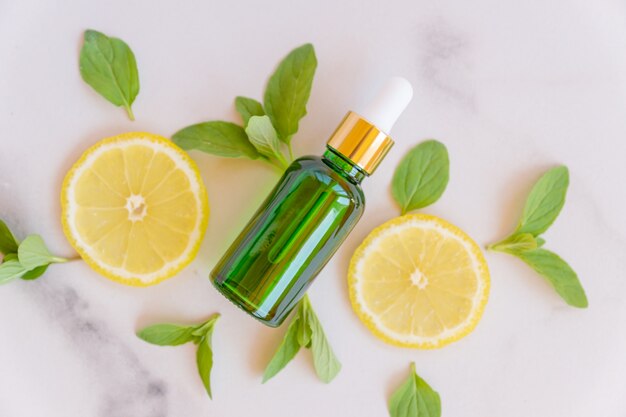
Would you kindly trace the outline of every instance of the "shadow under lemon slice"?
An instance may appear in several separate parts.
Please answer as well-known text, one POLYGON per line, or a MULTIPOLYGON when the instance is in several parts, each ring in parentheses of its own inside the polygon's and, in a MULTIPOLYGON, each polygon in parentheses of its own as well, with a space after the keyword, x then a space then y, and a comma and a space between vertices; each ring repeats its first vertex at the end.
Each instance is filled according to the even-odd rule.
POLYGON ((174 275, 190 263, 197 253, 207 225, 209 211, 206 191, 197 167, 187 154, 167 139, 157 135, 143 132, 132 132, 101 140, 85 152, 66 175, 61 194, 63 230, 71 244, 91 267, 106 277, 128 285, 141 286, 153 285, 174 275))
POLYGON ((463 337, 472 331, 481 317, 488 298, 490 283, 488 268, 479 246, 459 228, 439 218, 423 214, 409 214, 389 221, 373 230, 352 256, 349 271, 350 298, 354 309, 360 318, 373 333, 385 342, 398 346, 426 349, 439 348, 463 337))

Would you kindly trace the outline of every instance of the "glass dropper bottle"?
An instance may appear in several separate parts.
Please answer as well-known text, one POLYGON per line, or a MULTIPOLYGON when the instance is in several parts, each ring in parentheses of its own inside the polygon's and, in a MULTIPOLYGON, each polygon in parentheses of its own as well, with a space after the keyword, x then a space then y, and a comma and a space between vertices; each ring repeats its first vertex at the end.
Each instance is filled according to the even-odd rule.
POLYGON ((348 112, 328 141, 323 157, 307 156, 297 159, 288 167, 275 187, 212 271, 210 277, 216 288, 236 305, 265 324, 275 327, 280 325, 304 294, 311 283, 336 251, 363 214, 365 201, 361 185, 362 180, 373 173, 394 143, 387 133, 412 99, 412 87, 405 78, 395 77, 389 80, 370 103, 359 112, 348 112))

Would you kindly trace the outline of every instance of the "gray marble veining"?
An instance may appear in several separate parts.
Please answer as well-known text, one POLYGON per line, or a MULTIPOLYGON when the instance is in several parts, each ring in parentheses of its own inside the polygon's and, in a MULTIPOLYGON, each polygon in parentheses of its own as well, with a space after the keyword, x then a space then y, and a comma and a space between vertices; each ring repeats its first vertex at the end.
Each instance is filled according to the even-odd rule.
POLYGON ((132 350, 110 331, 105 321, 93 315, 87 301, 80 296, 76 290, 68 286, 43 279, 29 288, 29 295, 39 310, 45 317, 52 318, 50 325, 58 328, 69 341, 77 359, 83 362, 85 367, 96 376, 95 380, 99 384, 94 388, 100 390, 100 405, 97 413, 97 417, 168 417, 168 390, 166 382, 153 375, 132 350))

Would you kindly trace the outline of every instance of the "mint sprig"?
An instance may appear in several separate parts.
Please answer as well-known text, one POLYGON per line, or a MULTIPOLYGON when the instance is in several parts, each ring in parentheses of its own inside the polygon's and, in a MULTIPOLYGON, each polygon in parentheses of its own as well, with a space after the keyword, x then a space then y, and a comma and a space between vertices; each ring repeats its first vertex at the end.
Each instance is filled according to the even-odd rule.
POLYGON ((254 99, 240 96, 235 99, 235 106, 243 121, 242 125, 221 121, 210 121, 189 126, 178 131, 172 137, 172 141, 185 150, 196 150, 223 157, 245 157, 259 160, 272 164, 282 172, 293 159, 291 140, 298 130, 300 120, 306 115, 306 105, 308 101, 317 63, 313 46, 306 44, 290 52, 279 64, 275 72, 270 78, 265 91, 263 104, 254 99), (289 157, 285 157, 284 150, 285 145, 288 150, 289 157))
POLYGON ((176 346, 191 342, 198 346, 196 357, 198 372, 208 395, 212 399, 211 382, 210 378, 213 365, 213 360, 212 337, 215 324, 221 315, 215 314, 206 321, 196 325, 182 325, 166 323, 151 325, 137 332, 137 336, 141 339, 149 343, 160 346, 176 346))
POLYGON ((3 256, 0 265, 0 284, 5 284, 19 278, 26 280, 30 280, 38 278, 45 272, 50 264, 55 263, 63 263, 68 261, 68 259, 51 255, 40 235, 29 235, 21 243, 17 240, 4 221, 0 220, 0 252, 3 256))
POLYGON ((575 271, 560 257, 555 253, 543 248, 545 241, 541 236, 555 221, 564 205, 569 181, 569 172, 566 166, 559 166, 549 170, 537 181, 527 199, 522 216, 515 231, 509 236, 497 243, 488 245, 486 249, 507 253, 517 257, 527 264, 548 281, 567 304, 580 308, 585 308, 589 305, 585 292, 575 271))
POLYGON ((389 412, 391 417, 441 417, 441 402, 439 394, 428 385, 416 372, 414 363, 412 363, 409 377, 405 381, 392 395, 389 401, 389 412))
POLYGON ((403 215, 410 211, 422 208, 432 204, 438 200, 446 189, 449 178, 449 158, 446 146, 435 140, 429 140, 421 143, 408 152, 397 167, 392 180, 392 195, 400 207, 403 215))
POLYGON ((292 320, 284 337, 278 349, 267 366, 263 376, 263 382, 268 381, 283 369, 296 355, 301 348, 311 349, 314 366, 318 378, 327 384, 334 379, 341 369, 341 365, 334 353, 327 339, 320 322, 311 305, 307 295, 298 304, 296 315, 292 320))
POLYGON ((84 34, 84 42, 80 52, 79 66, 81 75, 84 81, 103 97, 116 106, 124 107, 130 119, 134 120, 132 105, 139 92, 140 87, 136 60, 134 54, 128 45, 120 39, 108 36, 95 30, 87 30, 84 34))

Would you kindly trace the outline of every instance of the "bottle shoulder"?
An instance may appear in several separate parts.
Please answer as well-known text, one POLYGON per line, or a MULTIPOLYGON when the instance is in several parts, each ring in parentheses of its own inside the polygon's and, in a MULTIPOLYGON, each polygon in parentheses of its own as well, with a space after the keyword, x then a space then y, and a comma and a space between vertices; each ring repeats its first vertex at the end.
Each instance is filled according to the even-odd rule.
POLYGON ((319 182, 328 186, 332 185, 335 191, 353 199, 357 205, 363 205, 365 202, 365 197, 360 184, 354 182, 334 169, 324 161, 322 157, 310 155, 301 157, 294 161, 287 171, 297 176, 301 175, 313 177, 319 182))

